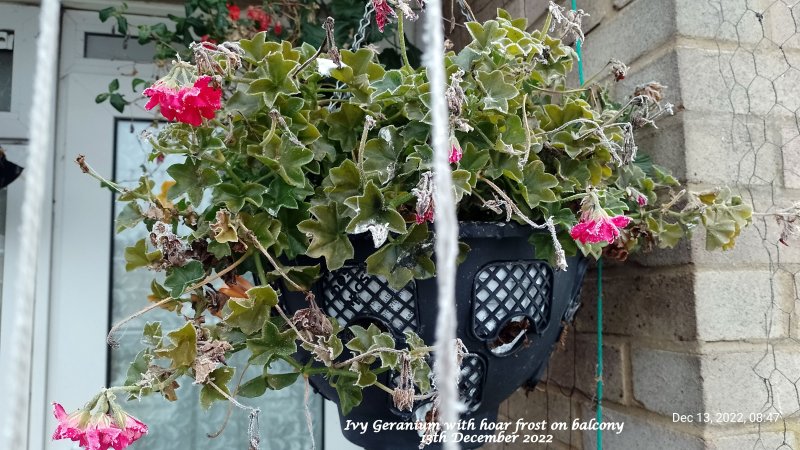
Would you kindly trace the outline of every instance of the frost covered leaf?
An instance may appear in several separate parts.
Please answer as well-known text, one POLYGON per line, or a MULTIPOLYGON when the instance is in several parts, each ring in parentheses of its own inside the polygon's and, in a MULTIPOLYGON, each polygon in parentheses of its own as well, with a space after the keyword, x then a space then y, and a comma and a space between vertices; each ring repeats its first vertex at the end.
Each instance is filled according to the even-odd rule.
POLYGON ((514 85, 507 83, 504 78, 503 71, 496 70, 489 73, 483 71, 478 73, 477 78, 479 84, 486 94, 482 99, 486 109, 493 109, 501 112, 507 115, 509 106, 508 101, 517 96, 519 92, 514 85))
POLYGON ((326 205, 318 205, 309 209, 315 219, 309 219, 302 222, 298 225, 298 229, 310 237, 311 241, 306 252, 307 255, 315 258, 324 257, 328 270, 335 270, 342 267, 345 261, 353 257, 354 250, 345 230, 347 225, 347 218, 340 214, 338 204, 333 202, 326 205))
POLYGON ((414 225, 407 234, 398 236, 394 241, 386 245, 366 259, 369 274, 384 276, 394 289, 401 289, 413 279, 424 279, 432 277, 435 272, 435 266, 432 259, 433 245, 428 239, 428 229, 426 224, 414 225))
POLYGON ((266 166, 279 174, 282 179, 291 186, 302 188, 306 182, 306 176, 303 168, 314 159, 314 154, 312 150, 301 145, 285 133, 277 143, 267 142, 262 143, 262 153, 254 156, 266 166))
POLYGON ((174 199, 185 193, 192 205, 200 205, 205 189, 215 186, 221 182, 220 177, 214 169, 205 166, 193 158, 189 157, 182 163, 169 165, 167 172, 176 183, 168 189, 168 199, 174 199))
POLYGON ((366 185, 363 196, 352 197, 345 202, 357 215, 349 222, 346 229, 347 233, 358 234, 369 231, 372 235, 376 249, 384 243, 390 231, 404 234, 406 230, 404 218, 394 209, 385 204, 383 195, 378 187, 370 180, 366 185))
POLYGON ((542 161, 536 160, 528 164, 523 171, 523 178, 520 184, 521 192, 523 197, 530 208, 534 208, 541 203, 555 202, 558 198, 552 189, 559 185, 556 177, 550 174, 545 172, 545 167, 542 161))
POLYGON ((231 217, 230 212, 224 209, 219 209, 215 216, 216 220, 209 225, 214 233, 215 240, 219 243, 238 242, 239 238, 235 227, 231 223, 231 217))
POLYGON ((379 138, 370 140, 365 144, 363 169, 367 177, 372 178, 377 178, 381 185, 385 184, 394 178, 398 170, 399 161, 403 150, 403 142, 397 131, 396 127, 392 126, 382 128, 379 132, 379 138))
POLYGON ((250 83, 248 94, 256 95, 258 94, 262 95, 265 103, 269 107, 273 106, 278 96, 282 94, 288 96, 298 93, 299 90, 295 80, 290 74, 298 64, 297 62, 285 59, 283 54, 277 52, 267 56, 265 65, 260 65, 254 75, 259 78, 250 83))

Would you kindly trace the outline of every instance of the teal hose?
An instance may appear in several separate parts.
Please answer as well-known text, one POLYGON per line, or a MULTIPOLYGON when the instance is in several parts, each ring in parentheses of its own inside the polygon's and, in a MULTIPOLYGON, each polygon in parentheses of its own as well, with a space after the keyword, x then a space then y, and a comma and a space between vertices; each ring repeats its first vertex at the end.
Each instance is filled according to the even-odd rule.
MULTIPOLYGON (((603 297, 602 274, 603 263, 602 258, 598 258, 597 265, 597 367, 596 371, 597 387, 597 395, 596 420, 598 424, 598 428, 596 432, 597 450, 602 450, 602 432, 599 426, 602 422, 603 376, 603 308, 602 303, 603 297)), ((582 39, 576 40, 576 50, 578 62, 579 85, 583 86, 585 79, 582 49, 582 39)), ((577 0, 572 0, 572 9, 577 11, 577 0)))

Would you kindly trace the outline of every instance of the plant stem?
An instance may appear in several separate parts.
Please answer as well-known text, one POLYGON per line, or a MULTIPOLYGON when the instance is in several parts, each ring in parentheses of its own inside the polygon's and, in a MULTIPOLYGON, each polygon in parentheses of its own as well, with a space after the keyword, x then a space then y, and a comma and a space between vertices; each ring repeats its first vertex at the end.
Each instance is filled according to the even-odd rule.
MULTIPOLYGON (((114 335, 119 328, 130 321, 154 309, 164 305, 172 301, 178 301, 171 296, 152 304, 114 324, 107 334, 107 342, 112 348, 115 344, 114 335)), ((232 264, 224 269, 209 276, 197 283, 184 289, 178 297, 182 296, 185 292, 190 292, 216 280, 220 278, 235 268, 247 259, 252 253, 248 251, 232 264)))
POLYGON ((398 19, 398 27, 397 31, 400 49, 400 52, 404 67, 408 68, 413 70, 409 62, 407 53, 405 37, 404 32, 404 19, 402 11, 398 9, 396 12, 398 19))

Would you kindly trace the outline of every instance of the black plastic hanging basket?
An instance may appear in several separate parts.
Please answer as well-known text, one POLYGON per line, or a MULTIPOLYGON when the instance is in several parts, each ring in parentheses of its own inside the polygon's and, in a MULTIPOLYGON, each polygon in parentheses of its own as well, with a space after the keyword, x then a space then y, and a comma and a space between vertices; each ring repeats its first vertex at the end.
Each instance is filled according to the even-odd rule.
MULTIPOLYGON (((568 271, 555 271, 547 261, 534 259, 534 247, 528 241, 532 229, 514 224, 492 223, 461 223, 459 239, 471 247, 465 261, 458 266, 456 291, 458 335, 470 352, 463 361, 459 386, 461 400, 467 408, 460 418, 468 420, 495 422, 499 405, 523 384, 537 382, 565 325, 571 322, 579 305, 579 292, 588 261, 581 257, 568 258, 568 271)), ((397 341, 404 342, 403 331, 412 330, 431 344, 435 339, 435 325, 438 311, 436 279, 414 280, 400 290, 393 289, 382 277, 367 274, 364 261, 374 250, 371 240, 354 240, 355 258, 339 270, 324 273, 314 289, 319 306, 343 326, 376 324, 380 328, 391 333, 397 341)), ((377 419, 386 422, 415 421, 425 416, 430 403, 416 402, 412 412, 402 412, 395 408, 389 395, 374 386, 363 390, 363 401, 346 416, 339 415, 343 428, 346 420, 369 423, 368 431, 344 430, 345 438, 367 449, 405 450, 418 448, 421 438, 417 431, 372 431, 371 426, 377 419)), ((338 403, 336 391, 324 378, 317 376, 311 378, 311 385, 326 398, 338 403)), ((286 291, 283 297, 289 310, 294 312, 307 306, 304 296, 286 291)), ((382 373, 378 379, 390 388, 397 384, 391 373, 382 373)), ((494 434, 493 430, 461 430, 465 434, 494 434)), ((475 448, 481 445, 464 443, 461 448, 475 448)), ((442 448, 438 443, 426 448, 442 448)))

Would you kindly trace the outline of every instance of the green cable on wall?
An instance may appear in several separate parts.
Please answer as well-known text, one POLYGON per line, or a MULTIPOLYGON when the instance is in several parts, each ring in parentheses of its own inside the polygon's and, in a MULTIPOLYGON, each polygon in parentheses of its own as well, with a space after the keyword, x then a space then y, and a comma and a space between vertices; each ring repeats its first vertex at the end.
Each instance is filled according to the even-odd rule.
MULTIPOLYGON (((603 263, 602 258, 598 258, 597 265, 597 367, 596 372, 597 388, 597 395, 596 420, 598 424, 598 428, 596 432, 597 449, 602 450, 602 432, 599 426, 602 422, 603 374, 603 308, 602 303, 603 297, 602 274, 603 263)), ((576 49, 578 61, 578 68, 579 82, 582 87, 585 81, 582 50, 582 39, 576 40, 576 49)), ((572 9, 577 11, 577 0, 572 0, 572 9)))

